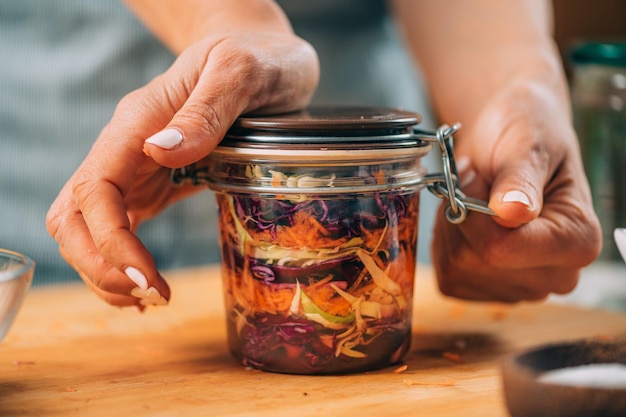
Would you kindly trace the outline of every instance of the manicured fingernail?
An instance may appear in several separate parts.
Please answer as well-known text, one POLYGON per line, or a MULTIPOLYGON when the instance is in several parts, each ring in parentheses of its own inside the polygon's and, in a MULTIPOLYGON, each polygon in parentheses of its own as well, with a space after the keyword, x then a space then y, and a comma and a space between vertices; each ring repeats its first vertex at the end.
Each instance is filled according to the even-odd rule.
POLYGON ((527 195, 520 191, 514 190, 508 192, 504 194, 502 198, 502 202, 507 203, 513 202, 514 203, 519 203, 524 205, 529 208, 531 207, 530 201, 527 195))
POLYGON ((476 172, 473 170, 468 170, 462 174, 460 179, 459 184, 461 188, 464 188, 473 182, 476 177, 476 172))
POLYGON ((148 283, 146 277, 137 269, 133 267, 127 267, 125 270, 125 274, 140 288, 144 290, 148 290, 148 283))
POLYGON ((471 163, 470 158, 466 156, 462 156, 464 157, 459 157, 456 161, 456 165, 457 171, 460 174, 469 169, 470 169, 471 163))
POLYGON ((467 157, 460 157, 456 162, 456 166, 459 177, 459 185, 462 189, 467 186, 473 182, 476 177, 476 172, 471 167, 471 160, 467 157))
POLYGON ((146 142, 155 145, 163 149, 169 150, 173 149, 177 147, 182 143, 183 139, 182 133, 176 129, 170 128, 161 131, 155 134, 149 138, 144 141, 146 142))

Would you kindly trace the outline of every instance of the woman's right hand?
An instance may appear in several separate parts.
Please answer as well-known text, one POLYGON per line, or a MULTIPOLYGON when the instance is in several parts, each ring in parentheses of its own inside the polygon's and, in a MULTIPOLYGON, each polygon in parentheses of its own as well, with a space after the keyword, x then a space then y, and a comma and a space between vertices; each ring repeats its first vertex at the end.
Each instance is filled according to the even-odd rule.
POLYGON ((49 232, 59 244, 60 252, 91 288, 109 303, 121 306, 135 305, 141 309, 146 305, 167 303, 171 291, 156 268, 152 256, 134 233, 140 223, 156 215, 170 204, 196 191, 197 186, 174 186, 169 179, 170 169, 191 164, 207 156, 221 140, 237 117, 244 113, 259 112, 282 112, 298 109, 307 105, 317 85, 318 65, 316 53, 311 46, 284 28, 280 30, 227 32, 205 36, 182 52, 170 69, 145 86, 129 94, 121 100, 111 120, 103 130, 83 162, 65 185, 49 210, 47 224, 49 232))

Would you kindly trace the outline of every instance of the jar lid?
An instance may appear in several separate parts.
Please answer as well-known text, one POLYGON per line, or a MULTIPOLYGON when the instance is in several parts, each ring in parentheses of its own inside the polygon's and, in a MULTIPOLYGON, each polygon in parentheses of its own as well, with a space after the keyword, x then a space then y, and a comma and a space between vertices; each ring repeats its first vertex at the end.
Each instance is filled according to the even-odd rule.
POLYGON ((423 155, 431 149, 431 144, 424 141, 414 131, 415 126, 422 120, 418 113, 395 109, 375 107, 340 107, 311 107, 301 111, 274 115, 243 116, 236 121, 214 152, 217 155, 235 155, 250 157, 273 157, 281 159, 294 157, 304 159, 334 158, 339 159, 358 159, 366 155, 373 160, 387 156, 405 157, 409 155, 423 155))
POLYGON ((421 122, 421 116, 417 113, 401 110, 376 107, 311 107, 301 111, 268 116, 248 116, 240 117, 233 125, 234 129, 242 128, 254 130, 291 131, 349 131, 375 129, 395 129, 413 126, 421 122))
POLYGON ((403 140, 414 138, 413 127, 421 122, 421 116, 417 113, 395 109, 375 107, 311 107, 301 111, 275 115, 243 116, 236 120, 221 145, 232 146, 240 146, 251 143, 264 144, 272 143, 291 144, 331 144, 351 142, 386 143, 396 143, 403 140))
POLYGON ((577 64, 592 64, 619 67, 626 67, 626 43, 611 43, 591 42, 577 45, 571 50, 569 55, 572 63, 577 64))

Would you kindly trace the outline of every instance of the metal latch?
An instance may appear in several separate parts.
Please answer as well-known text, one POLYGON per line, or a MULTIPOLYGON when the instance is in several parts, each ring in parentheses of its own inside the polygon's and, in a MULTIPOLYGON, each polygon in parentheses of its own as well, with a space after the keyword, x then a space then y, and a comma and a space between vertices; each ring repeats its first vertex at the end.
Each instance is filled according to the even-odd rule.
POLYGON ((414 128, 413 132, 420 139, 429 142, 437 143, 441 154, 443 173, 439 173, 427 174, 425 180, 428 190, 433 194, 439 198, 449 200, 445 210, 446 219, 453 224, 459 224, 465 220, 469 211, 474 211, 493 216, 496 214, 488 207, 486 202, 466 196, 461 190, 459 186, 459 179, 454 156, 453 145, 453 136, 460 128, 460 124, 457 123, 452 126, 444 125, 440 127, 434 132, 425 131, 414 128))

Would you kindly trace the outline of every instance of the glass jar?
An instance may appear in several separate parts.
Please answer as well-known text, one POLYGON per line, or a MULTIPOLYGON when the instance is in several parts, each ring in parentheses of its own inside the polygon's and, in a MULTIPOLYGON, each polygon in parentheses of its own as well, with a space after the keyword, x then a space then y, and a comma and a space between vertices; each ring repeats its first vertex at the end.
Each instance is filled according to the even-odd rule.
POLYGON ((603 249, 599 259, 614 261, 620 261, 619 252, 612 238, 614 228, 626 226, 626 44, 606 43, 586 43, 573 48, 570 56, 572 64, 572 100, 575 128, 579 138, 585 169, 590 183, 594 205, 603 229, 603 249))
POLYGON ((206 159, 204 166, 186 167, 173 172, 174 183, 189 179, 196 183, 206 183, 216 192, 228 339, 230 352, 245 365, 268 371, 299 374, 334 374, 372 370, 398 362, 410 348, 414 275, 416 266, 420 190, 427 185, 433 193, 450 201, 446 212, 450 221, 461 222, 469 209, 490 213, 485 205, 463 196, 457 188, 451 139, 458 126, 444 127, 433 133, 417 131, 420 115, 411 112, 376 108, 312 108, 302 112, 273 116, 243 117, 237 120, 221 143, 206 159), (427 174, 420 159, 432 149, 431 142, 439 142, 445 174, 427 174))

